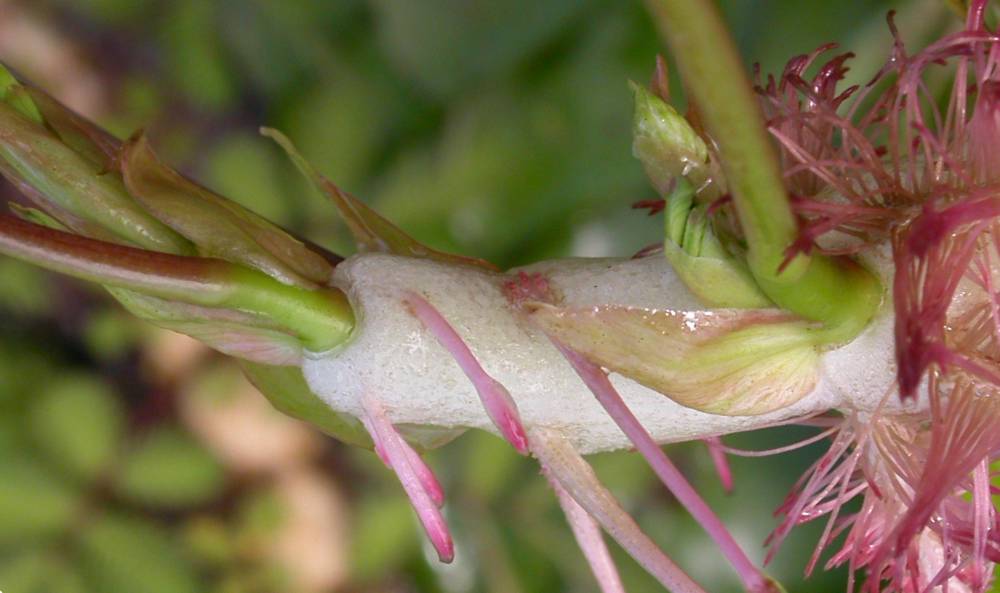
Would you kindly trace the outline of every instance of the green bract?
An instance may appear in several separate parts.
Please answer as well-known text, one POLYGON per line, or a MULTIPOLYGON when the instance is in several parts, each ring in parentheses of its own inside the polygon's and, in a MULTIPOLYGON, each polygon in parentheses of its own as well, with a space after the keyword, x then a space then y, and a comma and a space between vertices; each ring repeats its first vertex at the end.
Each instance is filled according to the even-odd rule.
POLYGON ((744 262, 727 252, 713 232, 707 213, 707 205, 694 206, 694 190, 687 178, 680 178, 667 200, 665 214, 666 237, 664 241, 664 252, 667 259, 688 288, 706 305, 713 307, 758 308, 774 306, 758 287, 744 262))

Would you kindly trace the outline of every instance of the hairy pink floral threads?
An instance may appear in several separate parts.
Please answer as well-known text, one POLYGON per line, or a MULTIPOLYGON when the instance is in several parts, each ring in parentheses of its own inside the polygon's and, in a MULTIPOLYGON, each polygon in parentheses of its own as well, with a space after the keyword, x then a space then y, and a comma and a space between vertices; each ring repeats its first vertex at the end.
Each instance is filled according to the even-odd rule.
POLYGON ((441 561, 449 564, 454 559, 454 544, 449 530, 439 507, 439 500, 443 500, 438 482, 428 468, 390 422, 381 403, 371 395, 365 395, 362 400, 365 411, 363 422, 373 439, 384 461, 397 475, 413 507, 441 561), (428 475, 433 481, 429 482, 428 475))
POLYGON ((404 301, 413 313, 435 337, 442 346, 450 353, 473 384, 487 413, 504 438, 522 455, 527 455, 529 451, 528 440, 515 403, 508 390, 485 371, 461 337, 440 313, 422 297, 409 291, 404 297, 404 301))
POLYGON ((604 370, 590 362, 580 354, 556 341, 553 341, 611 417, 634 444, 663 483, 710 535, 733 566, 748 591, 758 593, 776 591, 773 582, 762 573, 749 559, 723 524, 633 415, 610 382, 604 370))
POLYGON ((619 574, 603 538, 600 527, 591 515, 580 506, 543 464, 542 470, 555 494, 580 548, 587 560, 593 574, 603 593, 625 593, 619 574))

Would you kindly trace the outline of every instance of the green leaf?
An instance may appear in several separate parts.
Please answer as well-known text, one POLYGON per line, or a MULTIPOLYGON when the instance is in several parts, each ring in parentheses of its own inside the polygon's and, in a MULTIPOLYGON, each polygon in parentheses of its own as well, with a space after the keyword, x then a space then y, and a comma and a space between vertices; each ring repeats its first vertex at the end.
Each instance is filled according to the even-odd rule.
POLYGON ((272 539, 285 522, 287 514, 284 504, 277 494, 270 490, 259 490, 243 498, 240 502, 237 532, 237 536, 240 547, 244 549, 253 549, 263 545, 272 539))
POLYGON ((80 537, 79 549, 83 570, 95 591, 131 593, 197 593, 201 590, 193 567, 172 535, 153 523, 135 518, 109 514, 92 523, 80 537))
POLYGON ((68 528, 81 502, 73 488, 36 461, 29 458, 15 458, 0 459, 0 476, 4 482, 0 492, 0 543, 16 543, 21 546, 28 542, 54 536, 68 528))
POLYGON ((89 590, 82 576, 78 571, 78 568, 55 559, 52 559, 49 564, 46 575, 44 579, 45 583, 41 593, 88 593, 89 590))
POLYGON ((225 476, 218 462, 190 435, 174 427, 159 427, 146 434, 123 461, 120 473, 115 484, 117 491, 126 498, 138 503, 158 508, 178 508, 201 504, 216 498, 223 488, 225 476))
POLYGON ((47 560, 43 552, 34 550, 22 551, 11 557, 5 558, 0 562, 0 591, 8 591, 12 593, 62 593, 57 591, 49 591, 45 587, 47 568, 47 560))
POLYGON ((501 2, 486 0, 426 0, 422 2, 403 0, 378 0, 373 3, 380 43, 396 67, 427 89, 441 96, 459 92, 478 80, 495 79, 529 55, 571 22, 572 17, 586 8, 589 3, 575 0, 550 0, 543 2, 528 0, 508 0, 501 2))
POLYGON ((89 375, 72 375, 61 378, 45 389, 31 407, 28 420, 30 433, 38 449, 52 461, 75 477, 88 481, 96 479, 108 466, 116 452, 124 429, 123 410, 112 389, 105 383, 89 375))
POLYGON ((386 498, 366 497, 357 511, 354 522, 355 537, 352 544, 351 563, 354 578, 360 581, 367 581, 392 572, 410 557, 419 551, 414 519, 412 510, 403 497, 391 496, 386 498))

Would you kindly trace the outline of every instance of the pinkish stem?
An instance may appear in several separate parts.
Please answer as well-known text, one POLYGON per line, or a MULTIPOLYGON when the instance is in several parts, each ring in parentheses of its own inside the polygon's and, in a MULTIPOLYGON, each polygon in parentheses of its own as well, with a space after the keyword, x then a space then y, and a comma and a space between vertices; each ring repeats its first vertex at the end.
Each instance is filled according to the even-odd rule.
POLYGON ((428 490, 422 473, 431 471, 421 462, 422 470, 415 469, 413 459, 421 459, 390 423, 380 402, 367 394, 361 399, 365 410, 364 424, 383 453, 389 467, 394 470, 441 561, 447 563, 454 559, 454 545, 447 525, 432 495, 428 490))
POLYGON ((588 562, 589 566, 603 593, 625 593, 618 571, 605 543, 599 526, 592 516, 575 501, 543 463, 542 470, 555 493, 580 548, 588 562))
POLYGON ((507 389, 484 370, 464 341, 443 316, 425 299, 413 292, 406 292, 403 300, 413 313, 453 357, 474 386, 487 413, 501 434, 521 455, 527 455, 529 451, 528 441, 515 403, 507 389))
POLYGON ((602 369, 592 363, 579 353, 554 340, 553 341, 611 417, 641 453, 664 484, 696 520, 700 523, 735 569, 746 589, 754 593, 776 592, 775 584, 752 563, 723 524, 643 427, 628 408, 602 369))
POLYGON ((660 550, 618 503, 613 496, 600 482, 590 466, 558 431, 534 426, 531 431, 533 453, 550 473, 582 508, 644 568, 672 593, 708 593, 660 550))
MULTIPOLYGON (((442 507, 445 501, 444 492, 434 473, 418 453, 404 441, 404 449, 408 460, 425 490, 437 507, 442 507)), ((373 440, 375 453, 387 468, 394 469, 389 459, 384 445, 373 430, 369 430, 373 440)))
POLYGON ((727 494, 732 492, 734 487, 734 482, 732 472, 726 456, 726 449, 722 442, 720 437, 708 437, 703 440, 708 450, 724 490, 727 494))

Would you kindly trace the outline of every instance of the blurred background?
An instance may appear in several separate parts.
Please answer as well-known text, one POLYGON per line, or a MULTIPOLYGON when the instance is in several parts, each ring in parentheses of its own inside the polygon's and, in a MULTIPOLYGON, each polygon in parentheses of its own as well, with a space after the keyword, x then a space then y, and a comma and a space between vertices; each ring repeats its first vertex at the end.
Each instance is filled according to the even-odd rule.
MULTIPOLYGON (((344 255, 353 251, 347 233, 326 200, 309 189, 271 143, 256 133, 261 124, 283 129, 322 171, 421 240, 441 249, 487 258, 505 267, 559 255, 626 256, 661 239, 661 219, 629 208, 634 201, 655 198, 630 150, 631 99, 626 82, 648 80, 660 45, 639 1, 612 0, 0 0, 0 61, 122 137, 145 127, 161 155, 210 187, 344 255)), ((538 469, 493 436, 472 432, 428 457, 449 494, 447 514, 456 534, 458 558, 450 567, 435 563, 398 484, 371 453, 338 444, 272 410, 229 361, 186 338, 133 321, 101 291, 0 258, 0 589, 5 593, 307 593, 354 592, 531 593, 598 590, 538 469)), ((744 55, 774 73, 792 56, 833 40, 858 53, 851 79, 864 83, 879 68, 890 44, 884 14, 896 8, 903 37, 915 47, 959 21, 944 0, 866 1, 727 0, 722 5, 744 55)), ((648 533, 713 593, 739 591, 729 566, 635 454, 607 454, 591 459, 599 473, 648 533)), ((669 451, 759 561, 774 509, 821 448, 815 446, 775 459, 732 459, 737 489, 725 495, 702 444, 672 446, 669 451)), ((803 585, 802 572, 820 525, 795 532, 769 570, 793 592, 844 591, 844 572, 821 573, 803 585)), ((760 448, 791 442, 810 431, 790 429, 729 438, 728 444, 760 448)), ((629 592, 661 590, 637 565, 613 547, 629 592)), ((11 188, 0 183, 1 199, 17 199, 11 188)))

